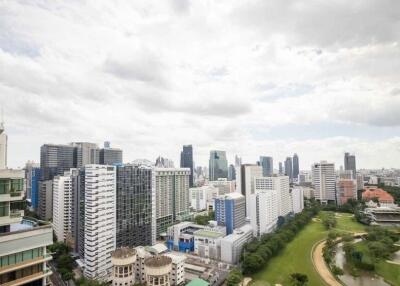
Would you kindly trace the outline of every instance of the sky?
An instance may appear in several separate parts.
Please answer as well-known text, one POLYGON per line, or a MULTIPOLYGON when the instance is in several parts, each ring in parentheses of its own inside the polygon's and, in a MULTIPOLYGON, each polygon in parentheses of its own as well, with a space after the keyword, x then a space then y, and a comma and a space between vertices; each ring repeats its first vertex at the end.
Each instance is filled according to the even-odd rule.
POLYGON ((356 155, 358 168, 400 168, 400 1, 376 0, 323 0, 271 1, 259 0, 241 1, 237 0, 107 1, 25 1, 0 1, 0 105, 3 109, 9 146, 8 159, 10 167, 23 166, 27 160, 39 160, 40 146, 45 143, 66 143, 75 141, 102 142, 108 140, 112 145, 123 149, 125 163, 140 158, 154 160, 159 155, 172 159, 177 166, 182 144, 193 144, 195 165, 208 165, 209 150, 225 150, 231 164, 236 153, 247 163, 255 162, 260 155, 273 156, 275 165, 294 153, 299 155, 301 169, 306 170, 316 161, 327 160, 343 166, 343 153, 347 151, 356 155))

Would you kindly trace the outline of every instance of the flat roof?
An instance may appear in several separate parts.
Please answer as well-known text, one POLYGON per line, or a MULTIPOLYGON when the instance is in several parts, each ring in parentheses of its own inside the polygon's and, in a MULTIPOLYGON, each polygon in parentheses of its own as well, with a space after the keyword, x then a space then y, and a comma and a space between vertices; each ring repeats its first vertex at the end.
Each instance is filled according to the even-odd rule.
POLYGON ((198 278, 192 280, 187 284, 185 285, 187 286, 208 286, 209 284, 208 282, 202 279, 198 278))
POLYGON ((195 232, 194 235, 199 236, 207 237, 211 238, 215 238, 222 237, 225 235, 223 233, 207 230, 199 230, 195 232))

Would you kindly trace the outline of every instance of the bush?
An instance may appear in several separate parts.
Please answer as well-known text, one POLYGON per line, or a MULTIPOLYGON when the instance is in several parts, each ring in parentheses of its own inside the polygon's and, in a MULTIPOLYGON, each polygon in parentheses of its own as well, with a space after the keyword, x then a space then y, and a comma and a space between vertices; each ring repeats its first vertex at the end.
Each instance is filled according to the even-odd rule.
POLYGON ((226 280, 227 286, 235 286, 242 282, 243 276, 239 269, 235 268, 229 273, 227 278, 226 280))
POLYGON ((344 274, 344 271, 339 267, 335 265, 333 265, 332 268, 332 272, 335 276, 339 276, 344 274))

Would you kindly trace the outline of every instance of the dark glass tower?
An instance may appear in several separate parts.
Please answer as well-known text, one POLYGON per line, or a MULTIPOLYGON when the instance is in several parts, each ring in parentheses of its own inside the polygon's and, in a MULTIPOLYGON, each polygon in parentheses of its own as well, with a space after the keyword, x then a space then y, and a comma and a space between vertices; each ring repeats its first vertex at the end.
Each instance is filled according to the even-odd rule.
POLYGON ((224 151, 211 151, 210 153, 209 166, 209 180, 211 181, 215 181, 219 179, 220 178, 228 178, 228 165, 226 157, 226 152, 224 151))
POLYGON ((189 187, 193 187, 194 182, 193 177, 193 150, 192 145, 183 145, 183 148, 181 152, 180 163, 180 167, 183 168, 190 168, 191 173, 189 177, 189 187))
POLYGON ((271 157, 264 156, 260 156, 260 165, 262 166, 263 172, 263 176, 271 176, 273 173, 273 158, 271 157))
POLYGON ((295 153, 293 156, 293 178, 297 180, 298 179, 299 171, 299 159, 297 154, 295 153))
POLYGON ((142 245, 153 245, 155 236, 155 210, 153 207, 154 193, 153 178, 154 174, 152 168, 147 166, 134 164, 117 165, 117 197, 116 216, 117 226, 116 241, 117 247, 134 247, 142 245))
POLYGON ((55 176, 64 174, 64 171, 68 171, 70 168, 74 168, 74 147, 67 145, 46 144, 41 146, 40 154, 41 180, 43 181, 48 180, 52 180, 55 176))
POLYGON ((285 175, 288 176, 289 176, 290 182, 292 182, 293 176, 293 168, 292 159, 291 157, 287 157, 285 161, 285 175))
POLYGON ((356 179, 356 159, 355 155, 350 155, 350 154, 346 152, 344 158, 344 164, 345 170, 351 170, 353 175, 353 179, 356 179))

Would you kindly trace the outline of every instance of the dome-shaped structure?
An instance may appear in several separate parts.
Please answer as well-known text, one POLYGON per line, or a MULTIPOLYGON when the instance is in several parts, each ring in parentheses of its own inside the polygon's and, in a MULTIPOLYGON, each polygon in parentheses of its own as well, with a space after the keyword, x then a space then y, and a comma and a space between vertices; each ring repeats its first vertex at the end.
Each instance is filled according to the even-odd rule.
POLYGON ((167 256, 154 256, 146 259, 145 262, 145 267, 146 281, 147 285, 154 286, 154 285, 163 286, 170 286, 170 275, 172 268, 172 259, 167 256))
POLYGON ((135 284, 135 272, 134 272, 136 260, 136 250, 131 248, 123 247, 124 248, 119 248, 114 251, 111 255, 111 259, 113 267, 113 281, 112 286, 131 286, 135 284))

